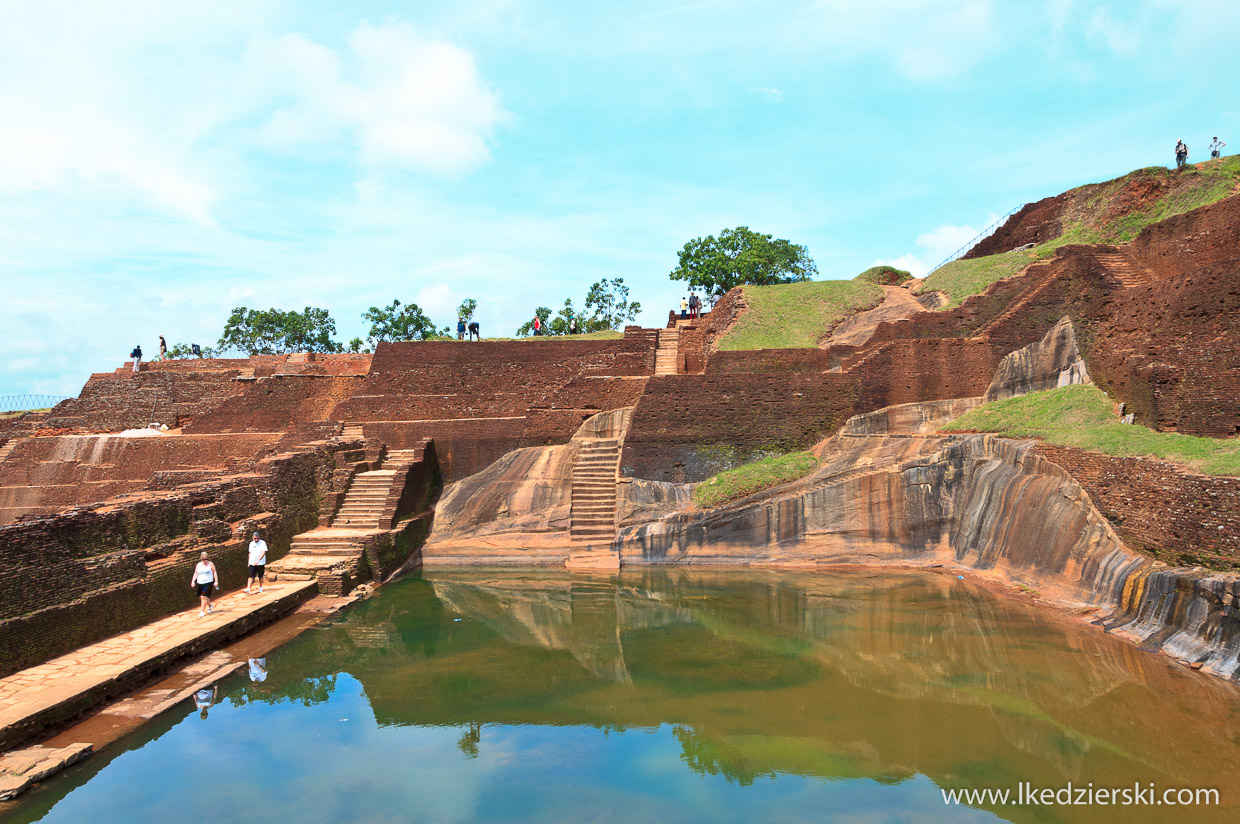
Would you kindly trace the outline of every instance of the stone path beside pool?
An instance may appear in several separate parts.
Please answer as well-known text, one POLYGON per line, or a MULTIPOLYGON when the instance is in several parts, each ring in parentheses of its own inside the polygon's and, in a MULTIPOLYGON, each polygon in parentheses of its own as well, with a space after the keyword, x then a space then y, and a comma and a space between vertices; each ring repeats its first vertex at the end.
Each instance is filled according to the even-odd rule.
POLYGON ((0 679, 0 753, 6 752, 113 699, 137 688, 175 664, 191 656, 217 649, 233 639, 285 614, 315 593, 315 581, 283 581, 267 585, 265 593, 248 595, 238 591, 218 598, 213 613, 199 619, 197 609, 187 610, 0 679))

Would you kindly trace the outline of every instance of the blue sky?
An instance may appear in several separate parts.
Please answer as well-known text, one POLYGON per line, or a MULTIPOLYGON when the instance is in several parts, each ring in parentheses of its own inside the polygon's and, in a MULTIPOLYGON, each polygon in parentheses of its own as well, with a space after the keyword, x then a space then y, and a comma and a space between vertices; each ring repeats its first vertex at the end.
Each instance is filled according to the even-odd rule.
POLYGON ((622 276, 646 311, 639 321, 658 326, 684 291, 667 277, 685 240, 740 225, 805 244, 825 278, 847 278, 879 261, 924 271, 1012 206, 1144 166, 1170 163, 1174 141, 1183 136, 1199 161, 1212 135, 1240 142, 1235 84, 1240 3, 947 0, 822 0, 815 2, 566 3, 541 0, 454 0, 450 2, 232 2, 0 0, 0 260, 4 334, 0 336, 0 393, 76 394, 89 373, 118 367, 135 343, 213 342, 231 307, 330 308, 343 340, 366 333, 360 315, 368 306, 414 301, 443 325, 463 297, 478 298, 484 335, 510 334, 539 305, 580 304, 592 281, 622 276))

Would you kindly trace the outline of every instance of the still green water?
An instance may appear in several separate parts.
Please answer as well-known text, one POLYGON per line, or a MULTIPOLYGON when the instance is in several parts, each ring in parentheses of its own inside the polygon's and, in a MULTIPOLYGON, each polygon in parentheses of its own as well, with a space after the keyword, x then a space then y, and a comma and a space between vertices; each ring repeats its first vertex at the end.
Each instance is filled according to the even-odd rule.
POLYGON ((906 573, 804 574, 739 571, 725 573, 654 569, 599 580, 540 571, 437 572, 400 581, 267 655, 265 681, 243 672, 220 683, 216 703, 204 715, 190 702, 37 790, 3 816, 20 822, 578 822, 1235 821, 1240 803, 1240 689, 1188 671, 1043 608, 991 595, 951 576, 906 573), (1218 805, 1146 806, 945 805, 942 788, 1016 788, 1022 781, 1041 788, 1092 787, 1217 788, 1218 805))

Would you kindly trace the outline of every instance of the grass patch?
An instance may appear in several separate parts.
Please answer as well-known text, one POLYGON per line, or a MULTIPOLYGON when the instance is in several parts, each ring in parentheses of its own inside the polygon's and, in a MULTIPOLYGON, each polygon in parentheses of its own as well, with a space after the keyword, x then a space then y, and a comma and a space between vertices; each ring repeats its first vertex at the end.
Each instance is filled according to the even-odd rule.
POLYGON ((943 310, 954 308, 971 296, 979 294, 992 284, 1002 279, 1015 275, 1036 259, 1030 251, 1014 250, 1009 252, 972 259, 959 259, 941 267, 930 274, 920 287, 918 292, 942 291, 948 298, 948 303, 939 308, 943 310))
POLYGON ((757 492, 802 478, 812 472, 818 461, 810 452, 796 452, 771 457, 722 472, 696 486, 693 493, 693 503, 700 508, 712 508, 757 492))
POLYGON ((898 285, 913 278, 910 272, 886 265, 872 267, 856 276, 854 280, 883 285, 898 285))
POLYGON ((982 404, 944 427, 945 431, 991 432, 1014 438, 1038 438, 1051 443, 1101 452, 1108 455, 1154 457, 1185 465, 1206 474, 1240 476, 1240 441, 1157 432, 1140 425, 1119 423, 1113 411, 1111 402, 1103 392, 1093 386, 1070 386, 982 404))
POLYGON ((827 331, 853 313, 871 308, 881 302, 884 294, 879 285, 855 279, 815 281, 782 285, 741 287, 748 309, 719 340, 719 349, 726 351, 785 348, 813 348, 827 331))
POLYGON ((1216 202, 1234 193, 1240 184, 1240 154, 1208 162, 1200 169, 1189 167, 1180 172, 1160 167, 1142 169, 1108 182, 1081 187, 1068 193, 1073 196, 1065 208, 1062 234, 1026 252, 1012 251, 974 259, 954 261, 933 272, 920 287, 920 292, 943 291, 950 300, 942 309, 952 309, 971 296, 980 293, 996 281, 1016 274, 1031 262, 1050 258, 1060 247, 1071 244, 1097 244, 1116 245, 1130 242, 1147 226, 1216 202), (1139 209, 1135 200, 1130 206, 1125 199, 1142 190, 1162 190, 1162 195, 1139 209))

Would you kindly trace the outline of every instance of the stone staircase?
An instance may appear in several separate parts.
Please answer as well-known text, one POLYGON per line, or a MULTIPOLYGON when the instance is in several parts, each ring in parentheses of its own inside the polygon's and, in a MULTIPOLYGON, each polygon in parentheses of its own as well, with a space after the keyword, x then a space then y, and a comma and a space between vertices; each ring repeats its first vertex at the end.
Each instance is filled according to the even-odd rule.
POLYGON ((381 523, 398 469, 421 458, 423 453, 422 448, 388 450, 381 469, 359 473, 355 475, 330 526, 299 534, 293 538, 289 553, 271 566, 278 575, 315 576, 331 571, 346 570, 350 576, 356 577, 367 538, 382 531, 386 526, 381 523))
POLYGON ((346 441, 361 440, 364 438, 363 425, 359 423, 349 423, 347 422, 343 424, 341 435, 341 439, 346 441))
POLYGON ((332 528, 365 529, 369 530, 378 529, 395 473, 393 469, 380 469, 356 474, 346 493, 343 501, 332 522, 332 528))
POLYGON ((1147 284, 1153 280, 1151 273, 1140 263, 1128 253, 1119 249, 1111 251, 1099 251, 1094 254, 1095 259, 1125 288, 1131 288, 1147 284))
POLYGON ((574 545, 609 549, 614 542, 616 528, 615 513, 617 490, 617 470, 620 458, 620 440, 615 438, 585 440, 582 444, 573 469, 570 518, 570 537, 574 545))
POLYGON ((678 351, 680 330, 676 329, 659 329, 654 375, 657 376, 678 374, 678 351))
POLYGON ((15 448, 19 439, 20 438, 11 438, 0 444, 0 462, 3 462, 12 452, 15 448))

